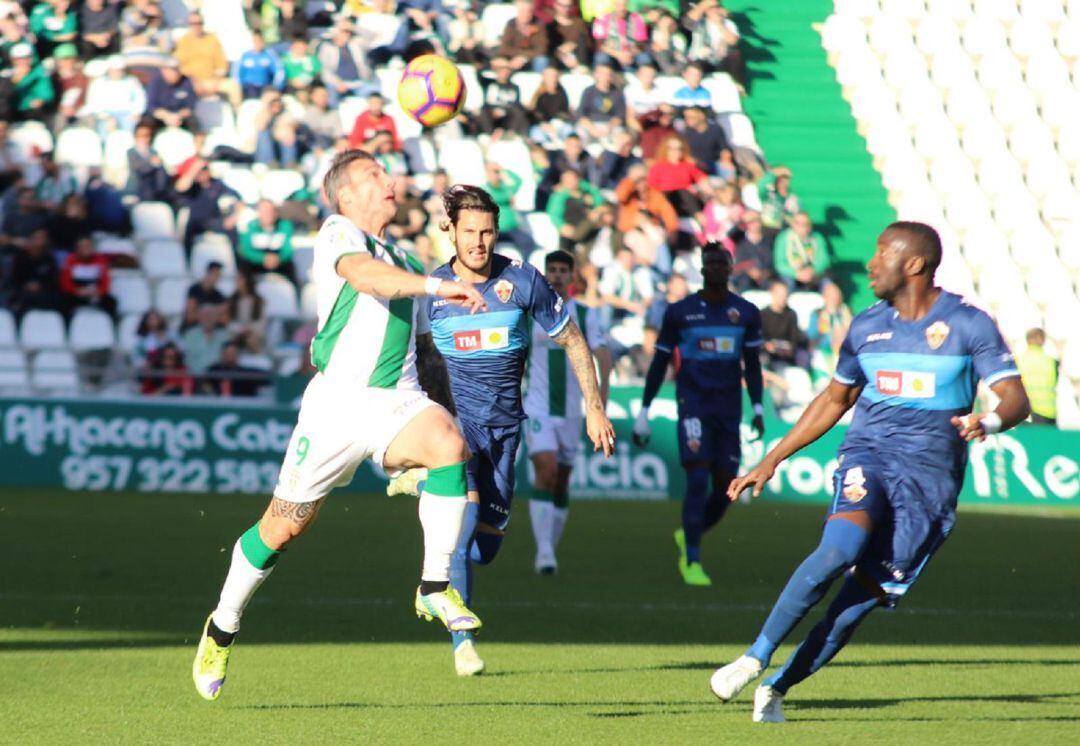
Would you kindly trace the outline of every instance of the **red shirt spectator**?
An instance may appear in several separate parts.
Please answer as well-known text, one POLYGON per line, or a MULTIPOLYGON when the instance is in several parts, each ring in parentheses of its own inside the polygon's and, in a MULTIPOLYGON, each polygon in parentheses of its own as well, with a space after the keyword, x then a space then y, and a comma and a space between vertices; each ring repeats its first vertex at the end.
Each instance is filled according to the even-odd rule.
POLYGON ((683 161, 673 162, 664 160, 657 161, 649 168, 648 181, 649 186, 662 192, 685 190, 707 178, 706 174, 690 161, 683 161))
POLYGON ((116 301, 109 293, 110 286, 109 261, 107 257, 97 253, 91 238, 84 236, 76 241, 74 250, 66 259, 61 269, 59 281, 60 290, 64 295, 64 301, 68 310, 72 311, 81 306, 90 306, 99 308, 115 318, 116 310, 116 301))
POLYGON ((368 96, 368 109, 357 117, 348 139, 349 147, 354 149, 360 148, 379 132, 388 132, 392 137, 394 151, 400 152, 402 147, 393 118, 383 112, 384 100, 380 94, 375 93, 368 96))

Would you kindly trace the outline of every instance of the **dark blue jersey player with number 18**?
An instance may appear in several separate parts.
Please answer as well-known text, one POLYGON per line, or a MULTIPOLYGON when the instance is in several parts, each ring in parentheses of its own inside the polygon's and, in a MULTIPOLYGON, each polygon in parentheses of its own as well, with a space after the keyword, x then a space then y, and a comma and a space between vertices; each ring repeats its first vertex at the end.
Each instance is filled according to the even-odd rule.
POLYGON ((730 503, 726 490, 738 470, 740 459, 740 428, 742 420, 742 384, 744 377, 754 410, 753 425, 759 437, 763 431, 762 408, 762 375, 759 352, 762 341, 759 308, 727 289, 732 267, 732 255, 720 245, 712 242, 702 249, 704 290, 667 307, 656 344, 656 352, 646 378, 641 409, 634 427, 634 442, 639 445, 647 443, 650 432, 648 420, 649 409, 665 377, 669 363, 675 362, 680 460, 686 472, 687 485, 682 512, 682 527, 675 532, 680 571, 687 585, 704 586, 712 585, 700 562, 701 535, 721 519, 730 503), (713 490, 708 495, 710 476, 713 490))
POLYGON ((837 370, 828 388, 813 401, 796 424, 752 472, 734 481, 728 491, 733 498, 750 485, 757 496, 780 462, 831 429, 853 405, 856 411, 839 452, 833 498, 819 545, 794 572, 748 653, 714 673, 710 687, 721 701, 729 701, 766 668, 777 647, 842 573, 848 575, 823 618, 785 664, 754 693, 753 722, 783 722, 782 701, 788 690, 825 665, 845 645, 860 622, 877 606, 893 607, 908 590, 951 531, 967 459, 967 442, 1013 427, 1029 415, 1029 404, 1013 359, 991 317, 932 284, 942 253, 939 235, 925 223, 895 222, 885 229, 868 264, 871 285, 880 302, 856 316, 841 347, 837 370), (992 413, 971 414, 978 380, 982 380, 1001 400, 992 413))

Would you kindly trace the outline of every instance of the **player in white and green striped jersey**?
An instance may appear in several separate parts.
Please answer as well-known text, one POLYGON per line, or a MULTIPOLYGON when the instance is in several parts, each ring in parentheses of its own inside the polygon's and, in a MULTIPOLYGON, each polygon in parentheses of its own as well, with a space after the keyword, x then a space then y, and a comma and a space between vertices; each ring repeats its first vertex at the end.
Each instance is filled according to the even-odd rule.
MULTIPOLYGON (((287 449, 274 496, 262 518, 237 540, 218 604, 206 621, 192 670, 198 694, 209 701, 220 696, 234 639, 246 604, 280 558, 281 551, 311 525, 324 498, 335 488, 349 483, 360 463, 369 458, 389 471, 418 467, 428 467, 429 475, 418 508, 424 536, 424 560, 414 605, 418 616, 442 621, 450 631, 476 630, 482 625, 449 584, 450 558, 459 541, 466 505, 466 444, 450 413, 427 397, 417 376, 416 334, 427 330, 416 298, 433 296, 476 312, 486 310, 485 300, 471 285, 425 276, 421 264, 386 240, 385 231, 397 211, 393 179, 369 153, 351 149, 336 155, 324 180, 324 193, 335 213, 324 224, 316 241, 312 274, 316 289, 319 327, 310 352, 317 372, 305 391, 297 424, 287 449)), ((426 382, 435 390, 439 381, 426 382)))
MULTIPOLYGON (((565 350, 553 342, 540 326, 534 324, 531 349, 526 376, 527 391, 524 406, 528 421, 525 428, 526 444, 535 473, 530 508, 530 517, 536 546, 535 569, 539 574, 554 574, 557 568, 556 550, 568 517, 569 501, 569 484, 574 461, 579 451, 583 419, 582 392, 569 364, 565 350)), ((549 284, 566 303, 570 317, 574 319, 581 330, 598 364, 601 396, 606 407, 612 364, 597 311, 568 298, 575 260, 571 253, 559 250, 545 256, 545 276, 549 284)))

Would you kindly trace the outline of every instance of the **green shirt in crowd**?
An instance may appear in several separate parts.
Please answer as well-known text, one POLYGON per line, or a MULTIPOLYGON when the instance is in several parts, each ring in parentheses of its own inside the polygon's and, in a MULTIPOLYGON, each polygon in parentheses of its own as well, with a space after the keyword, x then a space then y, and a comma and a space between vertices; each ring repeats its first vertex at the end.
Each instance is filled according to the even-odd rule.
POLYGON ((240 242, 239 253, 242 258, 256 265, 262 265, 264 259, 267 254, 276 254, 282 263, 290 262, 293 252, 292 238, 294 232, 294 228, 291 222, 286 220, 278 220, 272 230, 266 230, 257 218, 249 222, 240 236, 240 242))

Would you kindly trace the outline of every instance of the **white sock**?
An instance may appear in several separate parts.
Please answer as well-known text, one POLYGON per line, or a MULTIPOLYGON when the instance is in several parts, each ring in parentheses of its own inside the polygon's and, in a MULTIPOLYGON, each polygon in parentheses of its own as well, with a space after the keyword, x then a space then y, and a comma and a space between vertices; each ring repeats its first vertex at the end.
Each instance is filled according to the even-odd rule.
POLYGON ((214 624, 223 631, 233 633, 238 632, 240 618, 246 606, 257 589, 273 570, 273 565, 263 570, 255 568, 244 554, 239 539, 234 546, 230 567, 219 600, 218 605, 213 614, 214 624))
POLYGON ((553 546, 551 540, 551 530, 553 506, 551 502, 540 500, 529 500, 530 520, 538 555, 553 555, 553 546))
POLYGON ((553 552, 560 542, 568 517, 569 507, 558 507, 552 506, 550 537, 553 552))
POLYGON ((424 536, 424 555, 421 579, 425 581, 448 582, 451 558, 457 546, 460 536, 467 503, 466 496, 452 497, 425 493, 420 496, 418 512, 424 536))

